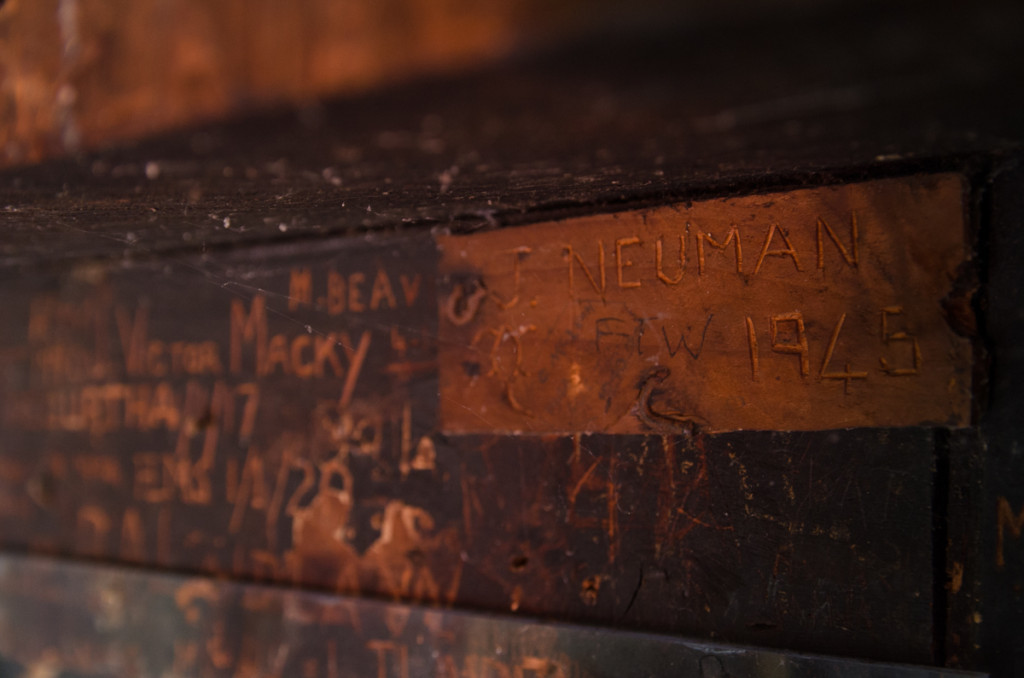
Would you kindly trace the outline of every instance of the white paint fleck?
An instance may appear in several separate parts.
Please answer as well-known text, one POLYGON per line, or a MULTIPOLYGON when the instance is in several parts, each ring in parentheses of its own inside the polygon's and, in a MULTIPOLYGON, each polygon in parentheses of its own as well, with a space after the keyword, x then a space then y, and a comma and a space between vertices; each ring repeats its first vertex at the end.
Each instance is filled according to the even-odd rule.
POLYGON ((459 171, 458 167, 454 165, 440 173, 439 177, 440 189, 440 193, 443 194, 449 190, 455 176, 457 176, 459 171))

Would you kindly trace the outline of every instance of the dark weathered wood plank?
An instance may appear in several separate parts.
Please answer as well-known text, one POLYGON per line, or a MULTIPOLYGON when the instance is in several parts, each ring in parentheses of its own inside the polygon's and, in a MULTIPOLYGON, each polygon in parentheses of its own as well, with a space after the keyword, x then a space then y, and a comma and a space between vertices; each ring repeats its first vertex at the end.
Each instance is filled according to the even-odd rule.
POLYGON ((991 186, 987 204, 988 214, 984 307, 986 311, 985 333, 991 360, 987 392, 988 400, 980 428, 984 446, 980 451, 982 471, 965 477, 982 486, 970 497, 980 501, 951 506, 951 511, 968 514, 976 507, 981 528, 973 562, 972 605, 950 622, 970 644, 965 648, 970 659, 965 665, 983 667, 997 675, 1017 675, 1024 671, 1024 511, 1024 458, 1021 453, 1024 440, 1021 384, 1024 378, 1024 306, 1021 302, 1024 284, 1024 231, 1020 228, 1024 214, 1024 174, 1018 166, 1005 167, 991 186))

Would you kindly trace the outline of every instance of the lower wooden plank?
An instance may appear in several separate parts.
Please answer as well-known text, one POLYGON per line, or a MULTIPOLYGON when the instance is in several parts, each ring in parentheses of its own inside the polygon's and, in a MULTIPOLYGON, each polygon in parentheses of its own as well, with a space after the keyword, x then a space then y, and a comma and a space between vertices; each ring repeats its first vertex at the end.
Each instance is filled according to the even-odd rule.
POLYGON ((932 634, 931 434, 918 430, 854 430, 810 433, 746 433, 688 438, 604 435, 542 438, 486 436, 460 438, 464 513, 460 538, 466 562, 461 575, 460 602, 570 619, 677 632, 739 642, 903 661, 931 661, 932 634))
MULTIPOLYGON (((293 472, 279 508, 223 498, 224 469, 213 475, 214 499, 206 505, 167 500, 154 505, 70 475, 53 488, 53 508, 34 507, 27 520, 3 519, 4 539, 9 545, 254 579, 435 604, 463 606, 694 635, 721 640, 900 661, 932 661, 931 434, 924 430, 865 430, 779 434, 739 433, 694 439, 646 436, 510 437, 493 436, 437 437, 435 468, 402 475, 381 460, 350 461, 351 496, 329 486, 302 496, 294 515, 284 509, 301 488, 302 473, 293 472)), ((271 455, 249 483, 270 486, 292 462, 271 455)), ((329 465, 315 464, 315 478, 328 477, 329 465)), ((117 462, 129 474, 131 454, 117 462)), ((39 481, 33 478, 21 491, 30 493, 39 481)))
POLYGON ((711 678, 723 676, 869 678, 932 678, 977 675, 934 668, 889 665, 688 641, 679 638, 558 625, 243 584, 28 557, 0 555, 0 676, 153 676, 176 675, 217 676, 375 676, 381 678, 419 676, 494 678, 684 675, 711 678))

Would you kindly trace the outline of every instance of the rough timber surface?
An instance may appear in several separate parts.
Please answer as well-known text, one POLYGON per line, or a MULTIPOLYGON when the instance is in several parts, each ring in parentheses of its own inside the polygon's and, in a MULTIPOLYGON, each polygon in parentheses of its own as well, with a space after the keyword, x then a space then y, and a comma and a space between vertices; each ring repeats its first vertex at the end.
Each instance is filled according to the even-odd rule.
POLYGON ((0 677, 15 678, 43 675, 143 678, 170 675, 235 676, 423 677, 570 678, 636 678, 660 675, 816 678, 954 678, 980 675, 931 667, 872 663, 846 658, 808 655, 650 635, 512 619, 219 581, 0 555, 0 677), (54 637, 54 620, 59 620, 59 633, 54 637))
POLYGON ((81 256, 130 256, 309 234, 430 225, 467 229, 538 220, 538 216, 599 211, 613 204, 682 201, 715 187, 739 191, 901 172, 939 159, 948 168, 972 154, 1018 148, 1024 135, 1022 8, 1019 3, 932 5, 855 3, 839 10, 723 24, 719 30, 684 25, 657 35, 616 36, 458 78, 438 79, 361 97, 172 134, 133 146, 4 171, 0 176, 0 260, 8 263, 81 256))
MULTIPOLYGON (((1014 464, 1020 446, 1017 299, 1020 218, 1011 210, 993 222, 988 283, 1007 290, 991 297, 986 338, 1000 371, 979 441, 925 428, 728 434, 519 436, 440 434, 433 405, 438 382, 430 345, 414 345, 415 336, 436 336, 435 261, 430 226, 463 233, 572 216, 916 172, 965 171, 976 196, 992 158, 1021 147, 1023 121, 1020 5, 965 7, 847 10, 826 16, 733 26, 719 35, 695 31, 601 43, 487 71, 169 135, 139 144, 0 173, 3 285, 4 427, 0 460, 0 534, 7 549, 96 558, 376 596, 692 634, 739 642, 903 661, 956 661, 1011 671, 1019 641, 1021 497, 1014 464), (944 559, 943 531, 970 530, 976 510, 983 514, 980 551, 960 540, 944 559), (370 339, 350 401, 387 407, 340 410, 346 377, 360 357, 364 330, 370 339), (230 373, 232 316, 242 351, 242 368, 219 387, 213 354, 230 373), (334 351, 319 345, 331 384, 316 382, 316 337, 344 334, 334 351), (78 375, 53 398, 41 378, 64 371, 78 375), (91 369, 100 339, 112 353, 111 371, 91 369), (59 323, 29 325, 33 299, 59 323), (268 250, 246 250, 271 240, 280 259, 267 270, 268 250), (322 237, 328 234, 360 236, 340 249, 322 237), (392 315, 407 296, 424 306, 392 315), (251 401, 260 377, 270 398, 251 401), (220 411, 197 405, 217 392, 220 411), (40 402, 66 416, 39 417, 40 402), (292 296, 313 303, 289 309, 292 296), (104 418, 108 402, 122 418, 104 418)), ((1002 203, 1021 195, 1011 176, 992 197, 1002 203)))
POLYGON ((36 273, 4 287, 0 456, 0 545, 9 549, 103 559, 366 595, 690 634, 737 642, 903 661, 932 659, 932 465, 935 440, 931 428, 884 428, 788 433, 515 436, 442 434, 438 419, 436 251, 432 237, 423 236, 269 246, 152 262, 86 263, 57 274, 36 273))

